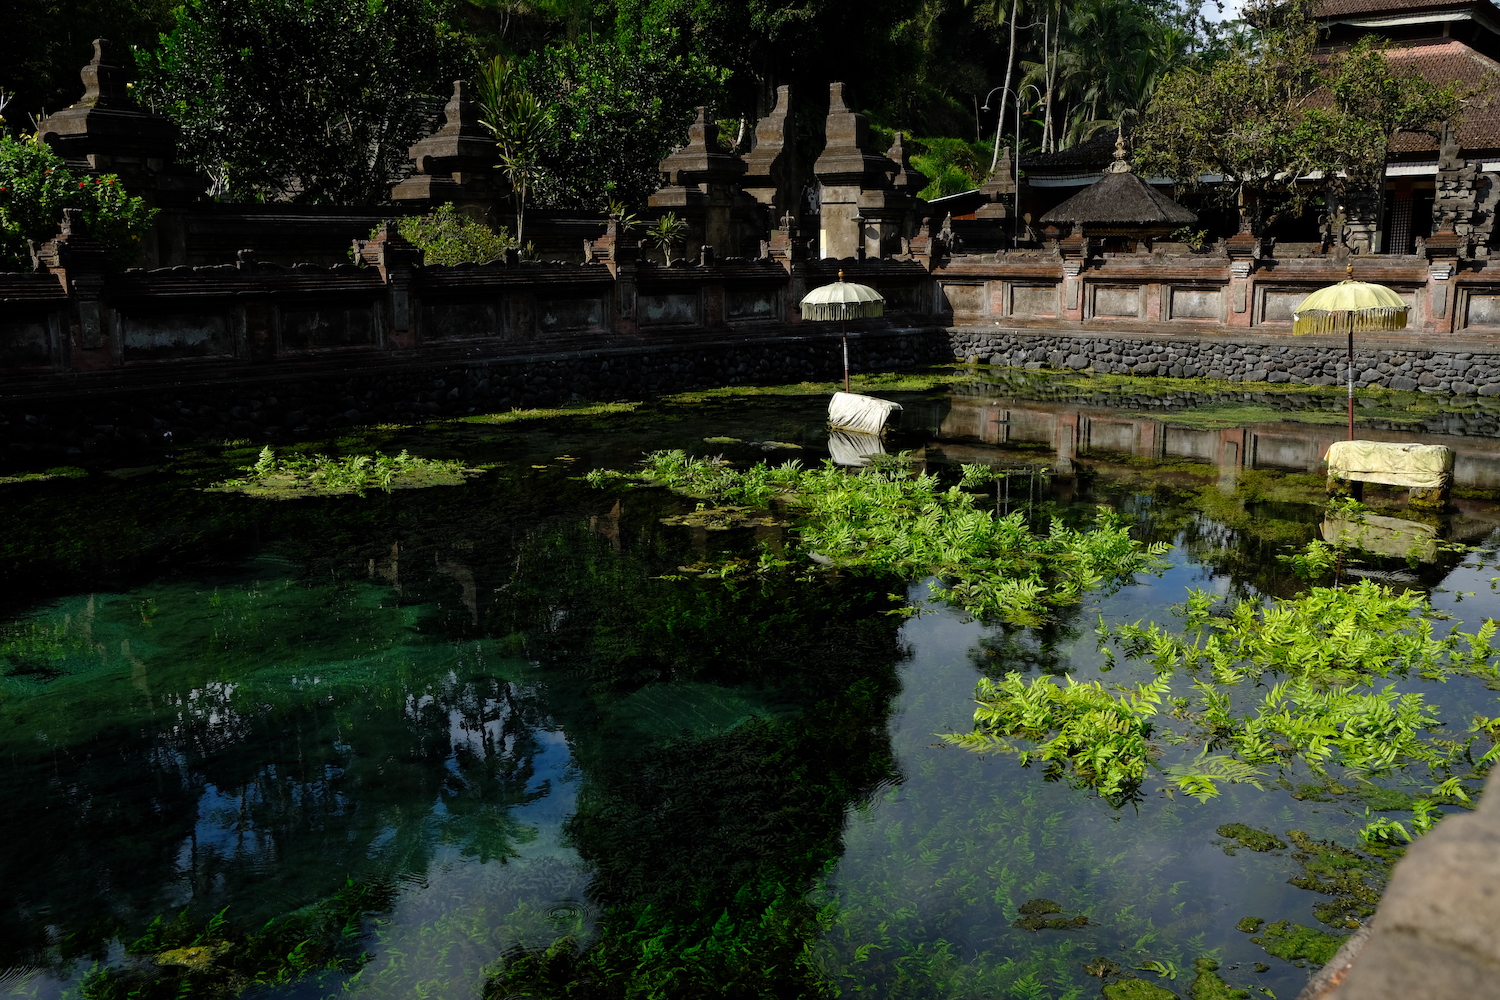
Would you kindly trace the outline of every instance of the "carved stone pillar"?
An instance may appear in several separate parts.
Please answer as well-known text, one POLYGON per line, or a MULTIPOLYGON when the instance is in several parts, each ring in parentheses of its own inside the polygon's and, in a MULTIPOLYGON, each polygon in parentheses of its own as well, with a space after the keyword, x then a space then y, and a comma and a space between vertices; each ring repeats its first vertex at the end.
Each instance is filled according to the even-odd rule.
POLYGON ((121 347, 112 333, 107 310, 102 302, 106 273, 113 264, 110 251, 89 234, 80 209, 64 209, 59 235, 32 251, 36 267, 54 276, 70 299, 71 313, 64 352, 69 367, 75 370, 96 370, 116 366, 123 361, 121 347))
POLYGON ((444 109, 444 124, 435 132, 410 147, 409 154, 415 166, 415 173, 392 187, 391 195, 394 200, 428 211, 442 204, 451 203, 465 215, 495 225, 498 221, 502 201, 509 195, 510 188, 495 168, 498 153, 494 136, 480 123, 479 110, 470 97, 468 83, 454 80, 452 96, 444 109))
POLYGON ((797 132, 794 117, 790 114, 791 102, 790 85, 777 88, 776 102, 772 111, 757 124, 754 134, 754 146, 745 156, 746 172, 740 183, 744 191, 760 205, 770 220, 779 220, 789 212, 798 213, 802 181, 801 170, 796 155, 797 132))
POLYGON ((360 263, 376 267, 388 288, 389 327, 386 344, 394 349, 416 347, 416 312, 418 304, 413 293, 415 273, 423 262, 423 251, 406 240, 392 222, 386 221, 372 240, 354 240, 355 255, 360 263))
POLYGON ((823 258, 856 257, 860 249, 868 247, 866 227, 855 221, 868 207, 873 213, 884 209, 883 194, 892 188, 892 179, 900 169, 896 163, 872 149, 866 116, 851 111, 845 101, 842 82, 830 85, 830 107, 826 123, 827 143, 814 168, 820 188, 819 252, 823 258))
POLYGON ((710 244, 720 256, 730 256, 739 253, 733 223, 733 215, 738 198, 743 196, 738 186, 747 169, 744 160, 720 149, 718 143, 719 127, 707 117, 706 108, 699 108, 698 117, 689 130, 688 141, 660 162, 663 186, 647 200, 651 208, 671 210, 689 223, 685 246, 710 244))
POLYGON ((126 83, 126 70, 114 57, 111 43, 105 39, 95 39, 93 60, 80 72, 85 90, 79 102, 40 121, 38 128, 39 137, 68 162, 70 169, 93 175, 118 174, 126 190, 160 211, 150 235, 143 239, 139 262, 148 267, 187 264, 184 211, 202 197, 207 181, 202 175, 174 163, 179 132, 172 122, 137 105, 126 83))

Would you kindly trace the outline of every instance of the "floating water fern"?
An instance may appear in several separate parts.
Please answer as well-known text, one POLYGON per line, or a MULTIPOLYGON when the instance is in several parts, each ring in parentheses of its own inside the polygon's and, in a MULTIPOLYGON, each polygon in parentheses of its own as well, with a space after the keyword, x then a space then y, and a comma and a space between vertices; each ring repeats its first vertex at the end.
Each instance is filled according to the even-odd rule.
POLYGON ((1181 669, 1200 677, 1207 675, 1220 684, 1236 684, 1272 673, 1322 684, 1343 683, 1372 678, 1416 674, 1433 680, 1460 673, 1496 678, 1496 622, 1488 621, 1475 633, 1454 632, 1436 639, 1432 621, 1440 617, 1423 593, 1399 593, 1366 579, 1350 587, 1314 588, 1295 598, 1236 602, 1226 614, 1214 615, 1216 597, 1200 590, 1190 590, 1185 607, 1185 634, 1176 634, 1159 624, 1120 626, 1112 636, 1129 657, 1148 659, 1160 674, 1181 669))
POLYGON ((457 461, 429 459, 410 455, 405 449, 393 457, 380 453, 333 457, 321 454, 278 457, 270 446, 265 446, 254 464, 243 469, 249 475, 219 483, 213 489, 275 499, 287 499, 301 496, 355 494, 363 497, 372 488, 388 492, 394 489, 462 484, 473 471, 457 461))
MULTIPOLYGON (((1036 758, 1114 800, 1131 797, 1153 767, 1177 790, 1202 800, 1218 794, 1220 782, 1260 785, 1272 770, 1299 766, 1327 779, 1329 767, 1341 766, 1357 779, 1368 780, 1411 768, 1426 768, 1436 799, 1464 801, 1500 753, 1500 743, 1476 755, 1474 741, 1500 730, 1500 721, 1476 717, 1466 740, 1444 738, 1438 709, 1417 692, 1398 692, 1394 684, 1376 688, 1377 680, 1413 674, 1438 679, 1458 674, 1497 677, 1494 620, 1472 634, 1457 631, 1437 639, 1431 622, 1437 615, 1422 594, 1401 594, 1367 581, 1342 589, 1315 588, 1294 599, 1237 602, 1226 615, 1214 615, 1214 598, 1192 590, 1185 608, 1187 632, 1179 635, 1158 624, 1100 628, 1101 647, 1112 660, 1116 647, 1128 658, 1148 660, 1158 673, 1156 682, 1110 692, 1099 684, 1057 683, 1049 676, 1027 681, 1018 673, 979 682, 974 731, 945 738, 975 752, 1015 752, 1024 763, 1036 758), (1157 764, 1166 744, 1199 747, 1197 758, 1169 765, 1157 764), (1267 684, 1260 700, 1235 709, 1231 693, 1244 684, 1267 684), (1191 680, 1192 696, 1169 698, 1173 679, 1191 680)), ((1392 820, 1372 823, 1371 840, 1389 839, 1407 832, 1392 820)))
MULTIPOLYGON (((976 506, 975 497, 958 485, 944 487, 936 475, 908 473, 901 462, 850 473, 829 462, 812 469, 792 461, 775 467, 764 462, 739 470, 721 461, 692 458, 679 450, 650 454, 636 476, 597 470, 588 477, 595 487, 632 479, 728 507, 760 509, 778 505, 792 514, 804 555, 833 570, 895 574, 910 579, 934 575, 948 584, 941 597, 977 616, 1024 624, 1040 624, 1051 607, 1075 604, 1092 589, 1129 580, 1135 572, 1156 570, 1168 546, 1134 541, 1122 519, 1101 506, 1091 528, 1079 531, 1054 518, 1045 534, 1032 531, 1023 512, 1000 516, 976 506)), ((764 559, 742 563, 748 573, 788 569, 793 559, 764 559)), ((965 468, 965 483, 975 483, 980 473, 965 468)))
POLYGON ((946 737, 952 743, 977 752, 1016 752, 1024 765, 1034 759, 1046 762, 1054 773, 1069 770, 1080 784, 1097 789, 1105 797, 1122 797, 1139 786, 1153 757, 1160 752, 1150 744, 1154 718, 1169 687, 1164 679, 1114 695, 1097 682, 1077 683, 1069 677, 1060 685, 1045 677, 1028 684, 1018 673, 1011 673, 998 682, 982 677, 976 695, 975 731, 946 737), (1019 737, 1035 744, 1028 749, 1011 741, 1019 737))

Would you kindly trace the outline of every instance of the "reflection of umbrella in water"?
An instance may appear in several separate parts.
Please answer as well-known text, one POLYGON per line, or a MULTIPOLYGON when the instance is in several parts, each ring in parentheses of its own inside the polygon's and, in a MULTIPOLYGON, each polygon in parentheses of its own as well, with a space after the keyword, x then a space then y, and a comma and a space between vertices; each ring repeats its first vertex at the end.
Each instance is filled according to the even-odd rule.
POLYGON ((1408 323, 1409 306, 1398 294, 1386 286, 1353 280, 1353 263, 1347 265, 1346 280, 1312 293, 1297 306, 1293 314, 1293 332, 1298 335, 1346 333, 1348 338, 1348 440, 1354 440, 1354 333, 1404 329, 1408 323))
POLYGON ((844 272, 839 270, 839 281, 813 289, 801 300, 800 307, 804 319, 817 322, 840 321, 843 340, 843 353, 845 392, 849 392, 849 360, 846 324, 849 319, 879 318, 883 315, 884 299, 875 289, 862 284, 845 282, 844 272))

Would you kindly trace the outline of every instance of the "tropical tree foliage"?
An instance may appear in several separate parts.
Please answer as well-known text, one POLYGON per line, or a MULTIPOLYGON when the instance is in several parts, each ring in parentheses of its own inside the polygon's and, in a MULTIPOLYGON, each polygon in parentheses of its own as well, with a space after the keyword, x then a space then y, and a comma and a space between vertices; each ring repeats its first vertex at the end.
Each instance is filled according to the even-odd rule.
POLYGON ((0 92, 15 97, 5 114, 12 129, 28 126, 31 117, 39 118, 75 103, 84 93, 79 71, 92 57, 92 39, 104 37, 123 47, 153 44, 161 32, 170 28, 175 0, 134 0, 128 4, 112 0, 7 0, 4 10, 4 31, 0 33, 0 92))
MULTIPOLYGON (((934 197, 983 183, 1011 141, 1030 152, 1062 150, 1113 128, 1138 129, 1149 168, 1191 182, 1203 173, 1227 175, 1230 196, 1288 193, 1294 173, 1322 169, 1338 188, 1365 185, 1397 131, 1434 128, 1452 116, 1462 95, 1392 70, 1376 45, 1367 42, 1325 61, 1315 57, 1317 31, 1302 0, 1255 12, 1254 24, 1209 22, 1195 0, 765 0, 252 0, 190 0, 172 14, 156 3, 126 14, 91 11, 90 18, 137 46, 143 96, 183 127, 185 157, 213 177, 218 195, 328 203, 384 201, 412 142, 432 125, 450 80, 504 63, 507 88, 485 118, 499 130, 497 163, 512 182, 521 219, 527 206, 599 209, 614 198, 636 207, 658 186, 657 165, 704 104, 741 151, 782 83, 794 86, 801 158, 810 164, 821 148, 822 104, 829 81, 842 80, 854 104, 881 129, 925 136, 934 197), (146 42, 156 25, 171 27, 157 45, 146 42)), ((16 60, 0 59, 0 91, 15 92, 22 116, 37 102, 68 100, 87 50, 43 0, 24 0, 22 15, 43 37, 16 60)))
POLYGON ((1175 178, 1189 187, 1199 187, 1204 174, 1225 178, 1211 189, 1219 198, 1235 200, 1264 222, 1284 208, 1299 210, 1307 193, 1297 180, 1319 172, 1338 190, 1371 187, 1383 169, 1391 139, 1400 131, 1434 131, 1458 113, 1463 95, 1457 86, 1438 87, 1412 70, 1398 71, 1388 63, 1380 44, 1369 38, 1328 59, 1318 57, 1318 27, 1310 18, 1307 5, 1299 1, 1266 11, 1258 31, 1235 42, 1225 57, 1174 71, 1163 78, 1136 137, 1138 163, 1145 171, 1175 178))
POLYGON ((391 176, 408 160, 407 148, 427 130, 464 62, 458 38, 446 26, 438 0, 249 0, 191 0, 175 11, 175 25, 154 51, 137 51, 143 99, 182 127, 182 155, 213 178, 216 192, 238 198, 284 198, 313 203, 368 203, 386 200, 391 176))
POLYGON ((530 90, 551 116, 550 140, 540 154, 536 190, 539 203, 563 207, 602 208, 613 197, 638 206, 659 186, 658 162, 674 146, 682 142, 699 106, 718 103, 726 73, 697 53, 676 51, 675 38, 670 35, 611 40, 590 37, 551 45, 529 57, 523 70, 530 90))
POLYGON ((480 99, 486 116, 482 123, 495 135, 500 170, 510 184, 517 205, 517 242, 523 245, 526 199, 547 176, 542 159, 553 131, 552 112, 528 89, 516 64, 502 56, 495 56, 480 72, 480 99))

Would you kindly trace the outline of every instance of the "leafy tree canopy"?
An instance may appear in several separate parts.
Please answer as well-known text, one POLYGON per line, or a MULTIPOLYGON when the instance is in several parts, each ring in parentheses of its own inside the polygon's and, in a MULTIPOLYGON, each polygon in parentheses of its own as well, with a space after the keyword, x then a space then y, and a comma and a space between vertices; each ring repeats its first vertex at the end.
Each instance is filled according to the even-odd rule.
POLYGON ((84 91, 79 72, 92 56, 92 40, 103 36, 122 46, 150 44, 170 25, 176 0, 132 0, 128 4, 109 0, 5 0, 4 31, 0 33, 0 93, 14 97, 3 113, 11 129, 27 127, 31 118, 54 112, 77 102, 84 91))
POLYGON ((175 11, 175 25, 156 51, 137 51, 142 93, 148 104, 182 126, 182 156, 213 177, 218 192, 241 198, 285 198, 314 203, 380 202, 387 198, 390 179, 407 158, 408 146, 423 135, 465 62, 461 39, 447 26, 439 0, 190 0, 175 11))
POLYGON ((699 105, 718 103, 726 73, 698 55, 673 51, 674 35, 629 39, 585 38, 551 45, 529 58, 525 71, 533 95, 551 111, 552 131, 540 158, 545 173, 535 184, 540 201, 554 206, 600 208, 612 197, 638 205, 659 186, 657 165, 666 152, 682 141, 699 105))
POLYGON ((1173 72, 1162 81, 1136 136, 1136 163, 1144 172, 1173 177, 1189 187, 1200 187, 1203 175, 1220 175, 1228 181, 1212 188, 1220 199, 1237 199, 1265 222, 1284 209, 1300 210, 1307 193, 1297 180, 1320 171, 1334 188, 1368 187, 1381 176, 1391 139, 1400 131, 1435 131, 1458 115, 1463 94, 1457 85, 1437 86, 1412 70, 1399 71, 1390 65, 1379 42, 1365 38, 1345 52, 1323 57, 1317 52, 1318 30, 1306 3, 1284 4, 1260 21, 1260 27, 1221 57, 1173 72))

